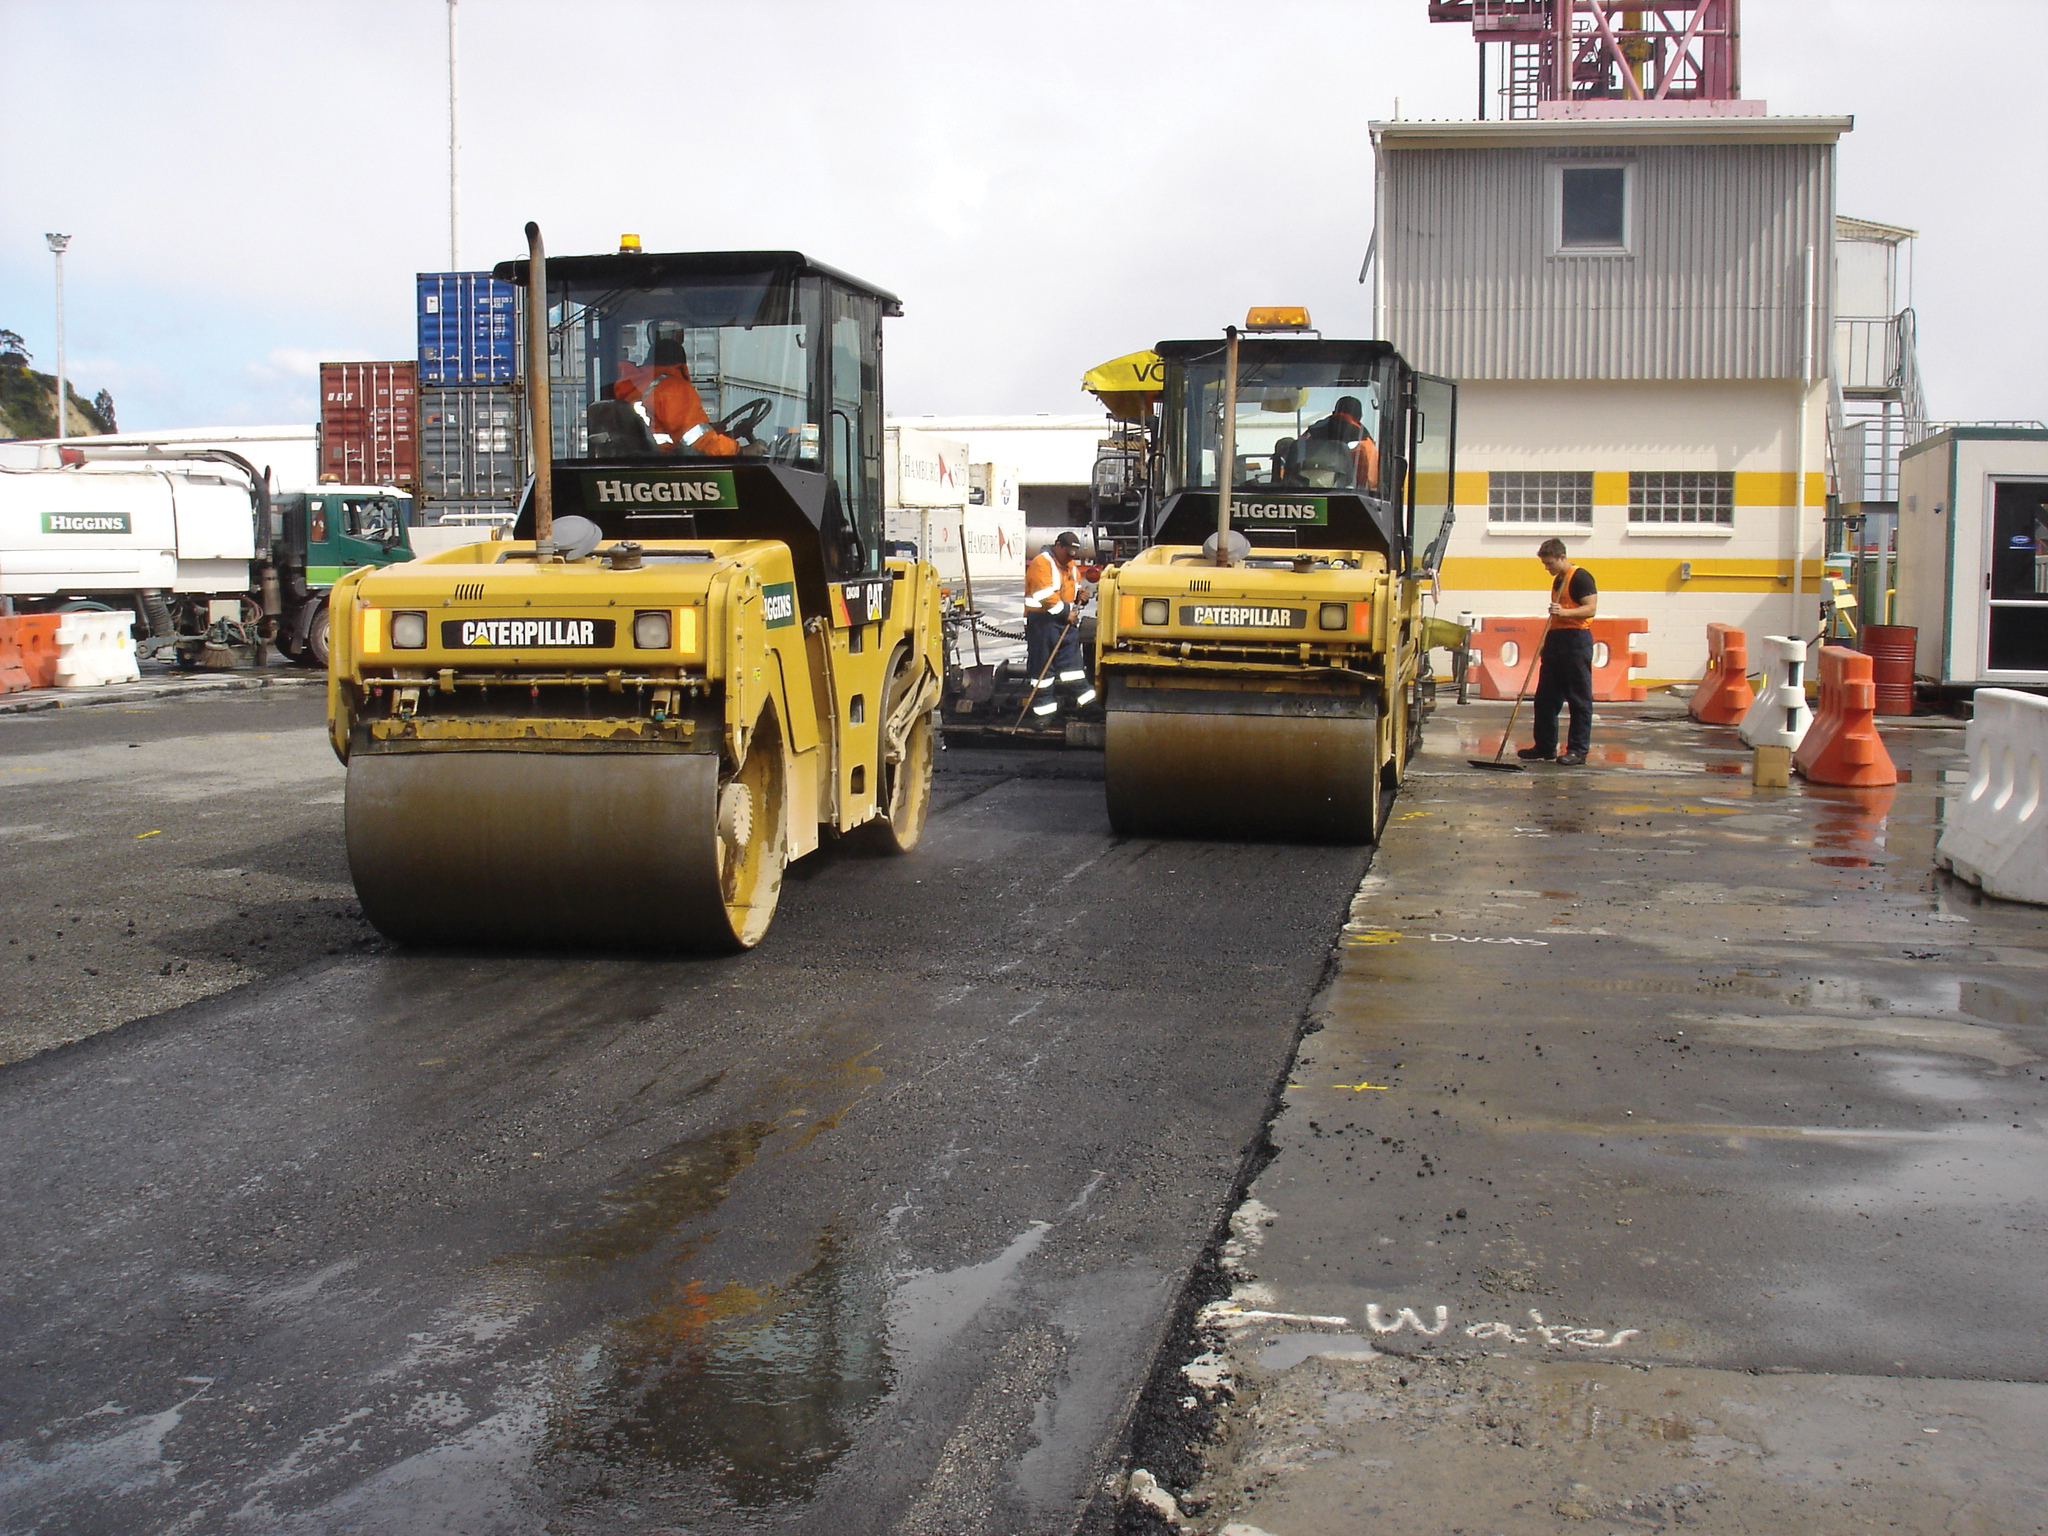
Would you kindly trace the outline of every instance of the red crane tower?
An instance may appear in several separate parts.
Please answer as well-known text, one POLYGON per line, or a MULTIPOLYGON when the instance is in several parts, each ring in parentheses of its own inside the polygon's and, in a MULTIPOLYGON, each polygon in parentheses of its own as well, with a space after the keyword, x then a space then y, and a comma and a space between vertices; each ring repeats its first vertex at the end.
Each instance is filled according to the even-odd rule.
POLYGON ((1505 67, 1500 91, 1509 119, 1545 116, 1541 103, 1734 101, 1740 98, 1739 0, 1663 0, 1659 3, 1625 3, 1621 0, 1429 0, 1432 22, 1469 22, 1480 48, 1480 117, 1487 117, 1487 49, 1497 47, 1505 67))

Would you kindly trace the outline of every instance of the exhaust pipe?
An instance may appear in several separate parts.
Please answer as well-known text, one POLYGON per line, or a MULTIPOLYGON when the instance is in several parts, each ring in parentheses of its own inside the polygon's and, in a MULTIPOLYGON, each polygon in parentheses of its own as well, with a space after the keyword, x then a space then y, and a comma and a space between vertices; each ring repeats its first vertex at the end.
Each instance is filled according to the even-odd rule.
POLYGON ((528 222, 524 228, 528 243, 526 385, 534 467, 534 531, 537 561, 555 558, 552 499, 552 432, 545 254, 541 232, 536 222, 528 222))

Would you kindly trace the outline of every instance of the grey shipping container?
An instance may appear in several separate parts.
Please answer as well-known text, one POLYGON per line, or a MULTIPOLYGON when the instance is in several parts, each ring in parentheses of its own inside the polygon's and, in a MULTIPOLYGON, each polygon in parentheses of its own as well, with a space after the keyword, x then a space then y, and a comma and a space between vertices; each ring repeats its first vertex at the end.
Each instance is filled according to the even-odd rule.
POLYGON ((429 502, 511 502, 522 493, 526 476, 523 409, 520 393, 514 387, 501 385, 426 387, 420 394, 420 467, 422 496, 429 502))

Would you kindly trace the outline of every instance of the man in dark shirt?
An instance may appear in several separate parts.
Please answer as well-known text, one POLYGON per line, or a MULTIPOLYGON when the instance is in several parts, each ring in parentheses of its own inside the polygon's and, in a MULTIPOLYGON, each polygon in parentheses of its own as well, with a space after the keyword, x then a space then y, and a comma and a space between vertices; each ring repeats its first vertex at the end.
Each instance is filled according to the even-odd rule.
POLYGON ((1592 721, 1592 669, 1593 641, 1590 625, 1597 612, 1597 586, 1591 573, 1570 563, 1563 541, 1552 537, 1541 544, 1536 555, 1552 578, 1548 631, 1545 637, 1532 712, 1534 744, 1517 752, 1522 760, 1554 760, 1561 766, 1581 766, 1587 761, 1592 721), (1564 754, 1558 755, 1558 713, 1569 705, 1569 733, 1564 754))

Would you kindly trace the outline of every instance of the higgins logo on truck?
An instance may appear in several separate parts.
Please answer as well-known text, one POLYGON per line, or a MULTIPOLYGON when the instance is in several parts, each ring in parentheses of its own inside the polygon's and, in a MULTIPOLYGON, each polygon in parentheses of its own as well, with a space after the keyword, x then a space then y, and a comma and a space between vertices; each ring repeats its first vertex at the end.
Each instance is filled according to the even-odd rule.
POLYGON ((126 513, 76 513, 46 512, 42 515, 42 531, 46 534, 127 534, 132 531, 130 514, 126 513))
POLYGON ((732 472, 711 469, 707 471, 663 471, 632 473, 586 473, 581 476, 584 509, 601 512, 612 507, 628 508, 631 516, 661 515, 667 513, 732 509, 738 507, 732 472))
POLYGON ((766 628, 779 628, 794 625, 797 617, 793 583, 768 583, 763 586, 763 614, 766 628))

